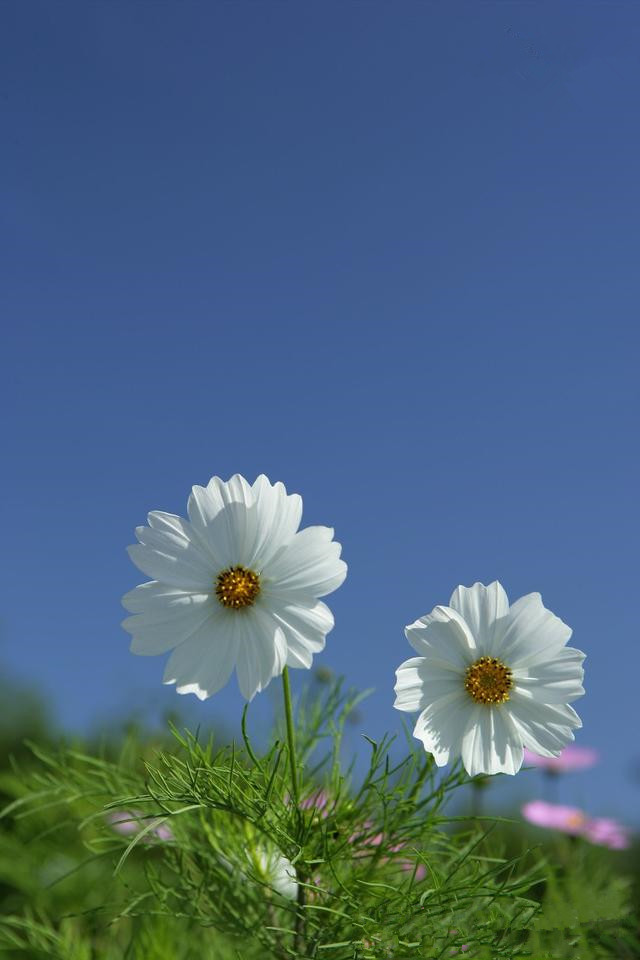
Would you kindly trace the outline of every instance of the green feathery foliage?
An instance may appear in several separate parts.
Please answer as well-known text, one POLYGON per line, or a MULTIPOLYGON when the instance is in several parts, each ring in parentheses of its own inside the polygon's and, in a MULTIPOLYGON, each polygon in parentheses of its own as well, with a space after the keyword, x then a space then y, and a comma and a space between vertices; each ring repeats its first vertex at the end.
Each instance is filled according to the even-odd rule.
POLYGON ((448 801, 469 782, 459 765, 443 774, 408 734, 403 758, 391 759, 391 738, 368 742, 369 768, 360 779, 341 762, 344 723, 362 698, 333 684, 302 699, 292 728, 301 802, 294 804, 287 731, 276 731, 269 748, 259 755, 249 739, 245 709, 241 743, 224 744, 173 728, 171 741, 156 746, 131 736, 116 755, 108 748, 90 753, 67 745, 46 749, 32 743, 34 762, 3 772, 0 789, 9 798, 0 835, 0 892, 4 917, 0 924, 0 944, 7 958, 175 960, 243 960, 305 958, 337 960, 467 957, 511 960, 515 957, 630 957, 637 944, 628 908, 629 892, 624 880, 613 879, 605 860, 591 861, 589 899, 570 860, 559 870, 541 850, 513 844, 508 825, 499 818, 466 818, 447 814, 448 801), (563 952, 567 943, 580 943, 582 952, 563 952))

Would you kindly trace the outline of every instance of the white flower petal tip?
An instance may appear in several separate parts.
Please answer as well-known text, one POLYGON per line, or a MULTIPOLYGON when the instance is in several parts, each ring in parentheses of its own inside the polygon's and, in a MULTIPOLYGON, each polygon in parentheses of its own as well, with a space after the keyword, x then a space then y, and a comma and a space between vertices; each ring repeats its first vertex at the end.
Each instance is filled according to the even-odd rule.
POLYGON ((502 773, 513 775, 521 769, 525 748, 544 756, 556 756, 574 737, 573 731, 583 725, 570 703, 583 695, 584 652, 566 646, 572 630, 543 605, 540 594, 530 594, 510 605, 506 593, 497 580, 487 586, 477 582, 470 587, 459 586, 453 591, 449 606, 438 606, 405 629, 406 637, 418 656, 404 662, 396 671, 395 709, 420 713, 413 732, 440 767, 460 756, 469 776, 502 773))
POLYGON ((146 656, 171 652, 164 675, 164 684, 175 684, 178 694, 192 693, 203 701, 221 689, 235 670, 241 695, 249 701, 287 667, 309 669, 334 624, 332 613, 320 598, 338 589, 346 577, 347 565, 341 558, 341 545, 333 540, 333 528, 316 526, 299 530, 303 503, 299 494, 288 494, 282 482, 272 483, 262 474, 251 485, 238 473, 226 481, 214 476, 206 486, 193 486, 188 502, 188 520, 162 511, 150 511, 147 525, 136 528, 137 543, 127 549, 138 568, 153 579, 126 593, 121 602, 130 615, 121 624, 131 636, 131 653, 146 656))

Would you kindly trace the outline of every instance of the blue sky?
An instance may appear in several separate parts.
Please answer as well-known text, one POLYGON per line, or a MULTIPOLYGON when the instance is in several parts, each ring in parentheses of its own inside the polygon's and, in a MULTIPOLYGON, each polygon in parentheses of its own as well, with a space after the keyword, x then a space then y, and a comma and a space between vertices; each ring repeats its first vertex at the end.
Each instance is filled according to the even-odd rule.
MULTIPOLYGON (((304 496, 304 522, 334 525, 351 572, 331 601, 337 623, 319 663, 376 692, 363 709, 362 730, 373 736, 400 728, 401 716, 392 709, 395 667, 410 654, 402 627, 446 600, 456 585, 499 578, 513 599, 534 590, 574 629, 574 644, 589 653, 579 741, 605 753, 598 776, 578 775, 565 787, 564 799, 586 799, 593 811, 632 818, 637 807, 638 597, 638 268, 640 11, 636 5, 359 3, 29 2, 2 6, 0 97, 4 134, 0 156, 3 469, 3 563, 0 662, 9 675, 43 689, 66 727, 86 729, 105 723, 118 711, 146 715, 176 706, 177 694, 161 685, 162 659, 130 656, 119 597, 142 579, 124 552, 150 508, 184 514, 189 487, 217 475, 266 473, 304 496)), ((213 700, 188 706, 192 716, 235 724, 242 704, 234 682, 213 700)), ((251 708, 259 721, 268 698, 251 708)))

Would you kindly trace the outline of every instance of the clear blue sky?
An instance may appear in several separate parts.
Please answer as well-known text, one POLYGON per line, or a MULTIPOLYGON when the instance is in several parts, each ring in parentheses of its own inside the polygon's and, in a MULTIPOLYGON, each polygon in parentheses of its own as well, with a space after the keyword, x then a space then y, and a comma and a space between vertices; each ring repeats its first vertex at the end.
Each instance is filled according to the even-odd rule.
MULTIPOLYGON (((266 473, 304 496, 305 522, 334 525, 351 572, 330 602, 338 622, 318 662, 377 692, 364 710, 362 729, 375 736, 402 723, 392 704, 395 667, 410 654, 402 627, 446 600, 455 585, 500 578, 512 599, 534 590, 574 629, 574 644, 589 653, 579 742, 605 752, 598 776, 575 775, 564 797, 587 796, 591 810, 633 818, 640 790, 630 777, 638 749, 638 433, 640 132, 638 122, 640 7, 632 4, 455 4, 357 2, 27 2, 3 3, 0 12, 1 206, 2 582, 0 661, 9 674, 44 689, 65 726, 83 729, 105 722, 114 712, 171 708, 180 698, 161 684, 163 660, 130 656, 119 597, 142 579, 124 552, 150 508, 184 513, 189 486, 219 475, 266 473)), ((197 714, 235 723, 242 704, 234 682, 197 714)))

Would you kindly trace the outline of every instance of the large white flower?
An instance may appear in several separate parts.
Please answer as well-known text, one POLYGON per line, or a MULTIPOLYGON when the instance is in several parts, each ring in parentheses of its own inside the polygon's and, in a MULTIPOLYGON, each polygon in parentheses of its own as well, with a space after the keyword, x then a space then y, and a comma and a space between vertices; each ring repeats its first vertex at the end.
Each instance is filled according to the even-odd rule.
POLYGON ((564 622, 544 607, 539 593, 528 594, 509 606, 507 595, 498 581, 487 586, 477 583, 470 587, 459 586, 453 593, 448 606, 436 606, 434 610, 405 629, 406 637, 419 656, 404 662, 397 671, 395 708, 405 711, 421 711, 413 732, 440 767, 459 754, 469 775, 503 773, 514 774, 521 768, 524 746, 545 757, 558 756, 564 746, 574 738, 572 730, 582 725, 578 715, 568 703, 583 695, 583 652, 566 646, 572 632, 564 622))
POLYGON ((155 511, 148 514, 148 525, 135 529, 139 544, 129 547, 129 555, 138 568, 154 579, 135 588, 123 598, 123 606, 134 615, 123 620, 123 627, 132 635, 131 652, 142 655, 157 655, 172 650, 164 674, 164 683, 176 683, 178 693, 194 693, 202 700, 212 695, 227 683, 235 665, 240 691, 249 700, 287 667, 310 668, 313 654, 321 651, 334 622, 330 609, 318 599, 339 587, 346 575, 346 563, 340 559, 341 545, 333 540, 333 529, 317 525, 298 531, 303 505, 299 494, 288 495, 282 483, 273 484, 261 474, 252 486, 239 474, 226 482, 214 476, 206 487, 194 486, 188 502, 189 522, 172 514, 155 511))

